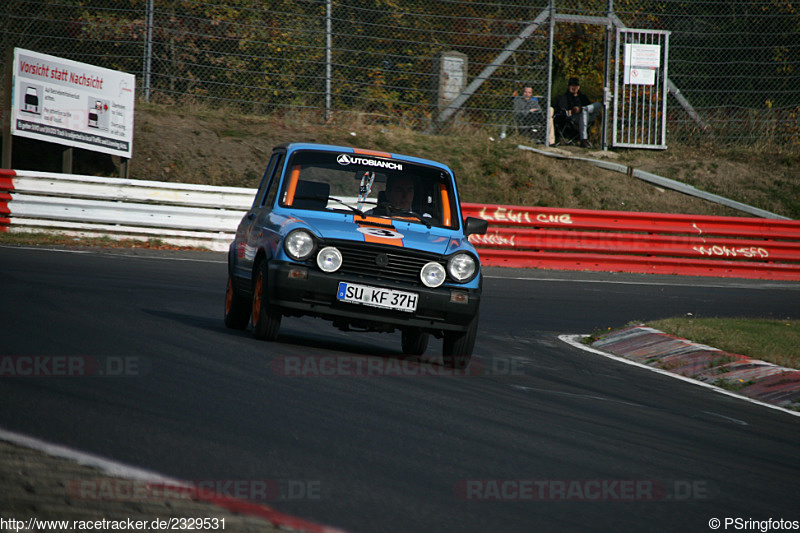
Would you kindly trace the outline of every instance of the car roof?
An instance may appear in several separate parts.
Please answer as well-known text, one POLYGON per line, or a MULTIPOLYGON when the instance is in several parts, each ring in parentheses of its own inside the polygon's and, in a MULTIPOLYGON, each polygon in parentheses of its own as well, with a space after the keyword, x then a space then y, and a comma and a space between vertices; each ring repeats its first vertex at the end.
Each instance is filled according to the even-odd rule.
POLYGON ((381 151, 318 143, 284 143, 275 147, 275 150, 280 149, 285 149, 289 154, 298 150, 309 150, 328 151, 394 159, 401 161, 412 163, 416 163, 436 167, 446 171, 452 175, 452 172, 448 165, 432 160, 407 155, 381 151))

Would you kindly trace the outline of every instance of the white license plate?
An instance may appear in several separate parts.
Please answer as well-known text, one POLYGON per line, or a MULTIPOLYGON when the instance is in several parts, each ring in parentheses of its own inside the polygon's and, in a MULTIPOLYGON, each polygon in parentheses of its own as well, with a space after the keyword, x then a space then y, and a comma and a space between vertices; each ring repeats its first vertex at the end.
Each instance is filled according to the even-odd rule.
POLYGON ((415 311, 418 303, 418 294, 409 292, 350 283, 340 281, 337 293, 337 299, 342 301, 387 309, 398 310, 406 312, 411 312, 415 311))

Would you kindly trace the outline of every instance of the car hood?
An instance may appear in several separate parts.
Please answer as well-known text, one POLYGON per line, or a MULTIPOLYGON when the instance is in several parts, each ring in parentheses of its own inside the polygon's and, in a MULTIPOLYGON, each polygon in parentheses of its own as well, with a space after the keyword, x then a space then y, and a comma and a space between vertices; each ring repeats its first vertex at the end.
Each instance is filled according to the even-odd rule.
POLYGON ((452 236, 454 232, 448 229, 433 227, 429 229, 423 224, 413 223, 395 219, 372 217, 363 218, 358 216, 347 215, 341 219, 335 219, 310 216, 302 217, 302 221, 319 236, 326 240, 343 240, 381 244, 445 255, 449 251, 448 247, 452 248, 452 236))

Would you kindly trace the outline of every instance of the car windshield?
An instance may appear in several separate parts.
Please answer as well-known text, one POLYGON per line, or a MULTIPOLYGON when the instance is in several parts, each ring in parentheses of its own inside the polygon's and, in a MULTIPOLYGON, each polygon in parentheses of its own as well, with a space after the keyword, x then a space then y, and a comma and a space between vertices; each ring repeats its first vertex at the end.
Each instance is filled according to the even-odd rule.
POLYGON ((454 227, 458 224, 455 219, 454 194, 451 175, 436 167, 376 156, 326 151, 301 150, 294 153, 288 165, 280 196, 280 206, 304 209, 352 213, 358 216, 388 217, 431 226, 454 227))

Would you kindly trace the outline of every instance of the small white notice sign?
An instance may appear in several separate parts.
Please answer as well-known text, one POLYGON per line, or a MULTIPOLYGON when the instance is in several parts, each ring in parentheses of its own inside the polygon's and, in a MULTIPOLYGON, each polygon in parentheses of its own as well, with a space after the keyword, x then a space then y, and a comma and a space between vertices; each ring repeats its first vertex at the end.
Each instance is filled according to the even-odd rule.
POLYGON ((635 85, 654 85, 656 80, 656 75, 661 63, 661 47, 657 45, 631 44, 625 44, 624 53, 625 60, 624 65, 624 83, 635 85))

